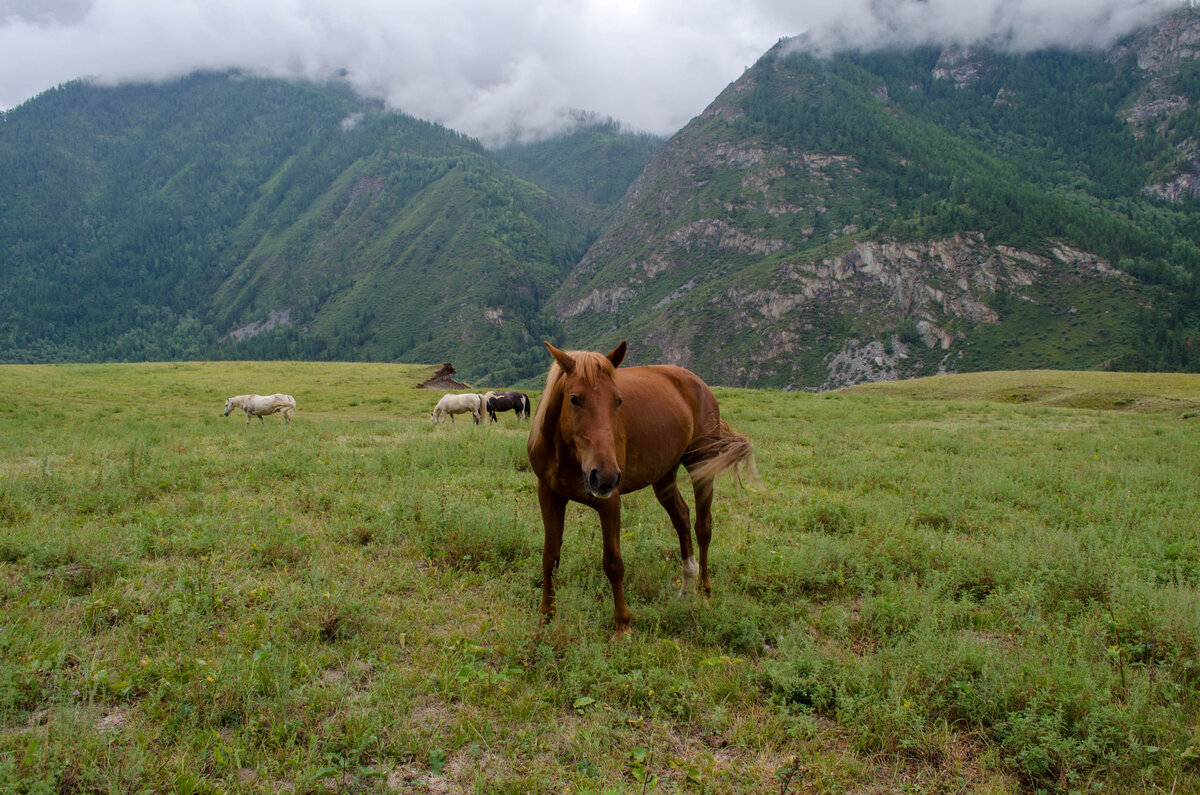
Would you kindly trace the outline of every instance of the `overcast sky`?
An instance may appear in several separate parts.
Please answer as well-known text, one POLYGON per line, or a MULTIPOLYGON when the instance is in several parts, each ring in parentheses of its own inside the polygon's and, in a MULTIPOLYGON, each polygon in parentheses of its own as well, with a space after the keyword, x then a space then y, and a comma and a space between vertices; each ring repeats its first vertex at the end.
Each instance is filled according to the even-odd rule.
POLYGON ((360 93, 385 100, 392 107, 445 125, 495 144, 515 134, 530 136, 554 130, 572 108, 616 118, 635 129, 671 135, 704 109, 718 93, 782 37, 805 33, 820 46, 878 46, 892 41, 958 43, 987 39, 1026 49, 1050 45, 1101 46, 1182 4, 1176 0, 423 0, 0 0, 0 109, 11 108, 54 85, 85 76, 105 84, 173 78, 198 69, 240 68, 266 75, 323 79, 341 70, 360 93))

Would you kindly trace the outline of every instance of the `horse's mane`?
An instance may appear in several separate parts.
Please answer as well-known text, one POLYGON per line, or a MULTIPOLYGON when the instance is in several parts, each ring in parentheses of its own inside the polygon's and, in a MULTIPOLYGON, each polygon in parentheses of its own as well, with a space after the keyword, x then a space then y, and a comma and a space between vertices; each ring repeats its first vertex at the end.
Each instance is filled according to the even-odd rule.
MULTIPOLYGON (((564 374, 560 365, 555 361, 551 365, 543 392, 531 424, 531 439, 541 432, 552 408, 555 418, 561 408, 564 374)), ((603 374, 612 375, 616 369, 605 355, 592 351, 566 351, 575 360, 574 374, 578 375, 585 385, 591 385, 603 374)))

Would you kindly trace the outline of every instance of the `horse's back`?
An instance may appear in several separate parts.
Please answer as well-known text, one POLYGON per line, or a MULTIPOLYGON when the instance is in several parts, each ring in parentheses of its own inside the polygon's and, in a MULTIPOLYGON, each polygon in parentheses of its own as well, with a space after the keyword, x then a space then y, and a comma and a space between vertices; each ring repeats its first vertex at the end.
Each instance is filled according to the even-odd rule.
POLYGON ((462 411, 476 411, 480 405, 480 396, 472 393, 446 393, 438 402, 437 407, 445 411, 452 409, 462 411))
POLYGON ((673 365, 647 365, 616 369, 615 382, 625 401, 635 400, 631 408, 631 415, 647 414, 656 423, 676 424, 702 433, 719 420, 719 407, 712 391, 700 377, 686 368, 673 365))

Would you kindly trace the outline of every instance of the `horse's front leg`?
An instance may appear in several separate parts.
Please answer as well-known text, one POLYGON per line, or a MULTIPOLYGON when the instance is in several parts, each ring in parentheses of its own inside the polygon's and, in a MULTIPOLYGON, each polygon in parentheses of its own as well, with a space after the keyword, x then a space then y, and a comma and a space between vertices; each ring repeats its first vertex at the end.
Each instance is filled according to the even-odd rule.
POLYGON ((549 487, 545 482, 539 479, 538 484, 538 496, 544 529, 542 598, 539 612, 547 619, 553 616, 555 611, 553 575, 559 563, 567 500, 549 487))
POLYGON ((618 494, 607 499, 599 501, 593 506, 600 516, 603 544, 603 554, 602 563, 612 591, 614 610, 615 638, 622 638, 629 632, 631 615, 625 599, 623 584, 624 568, 620 545, 621 511, 620 498, 618 494))

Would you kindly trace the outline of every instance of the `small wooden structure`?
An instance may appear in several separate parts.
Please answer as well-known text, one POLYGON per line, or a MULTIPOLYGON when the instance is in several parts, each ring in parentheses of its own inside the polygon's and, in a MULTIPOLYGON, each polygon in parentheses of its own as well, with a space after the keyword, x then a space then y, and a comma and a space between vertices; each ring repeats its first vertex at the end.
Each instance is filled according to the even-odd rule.
POLYGON ((450 362, 443 362, 433 376, 417 385, 417 388, 426 389, 451 390, 466 390, 470 388, 467 384, 455 380, 452 376, 456 374, 455 369, 450 362))

